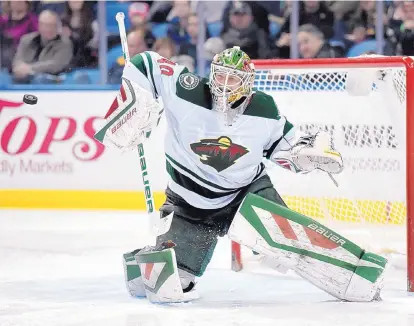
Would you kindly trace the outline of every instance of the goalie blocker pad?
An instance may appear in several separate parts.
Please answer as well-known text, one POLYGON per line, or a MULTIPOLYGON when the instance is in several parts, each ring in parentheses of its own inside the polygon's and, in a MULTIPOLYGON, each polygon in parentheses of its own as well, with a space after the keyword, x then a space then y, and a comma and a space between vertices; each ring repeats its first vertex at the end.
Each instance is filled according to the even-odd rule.
POLYGON ((177 266, 175 252, 173 248, 169 248, 162 250, 158 250, 153 247, 148 247, 127 253, 123 255, 126 286, 131 296, 136 297, 146 297, 151 303, 168 303, 187 302, 198 298, 198 292, 193 289, 188 292, 184 292, 182 286, 179 271, 177 266))
POLYGON ((161 103, 154 99, 152 94, 132 81, 122 77, 122 83, 119 91, 117 95, 105 116, 105 120, 102 126, 93 137, 103 145, 113 147, 119 149, 124 152, 128 150, 135 150, 137 146, 150 137, 152 131, 158 124, 161 118, 163 111, 161 103))
POLYGON ((387 266, 387 259, 373 253, 367 252, 352 242, 312 219, 256 195, 248 194, 240 206, 227 234, 230 239, 266 256, 277 266, 283 270, 290 269, 319 288, 339 299, 349 301, 370 301, 378 299, 383 285, 384 270, 387 266))

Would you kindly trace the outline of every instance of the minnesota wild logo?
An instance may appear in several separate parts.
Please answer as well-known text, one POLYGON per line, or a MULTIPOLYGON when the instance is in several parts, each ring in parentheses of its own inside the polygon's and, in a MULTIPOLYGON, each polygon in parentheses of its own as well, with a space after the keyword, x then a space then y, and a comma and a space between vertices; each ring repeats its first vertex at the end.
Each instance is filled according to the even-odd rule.
POLYGON ((234 164, 239 158, 243 156, 249 152, 246 148, 240 145, 232 143, 231 138, 224 136, 222 136, 217 139, 203 139, 196 143, 190 145, 193 152, 199 156, 201 162, 212 167, 220 172, 226 169, 234 164))

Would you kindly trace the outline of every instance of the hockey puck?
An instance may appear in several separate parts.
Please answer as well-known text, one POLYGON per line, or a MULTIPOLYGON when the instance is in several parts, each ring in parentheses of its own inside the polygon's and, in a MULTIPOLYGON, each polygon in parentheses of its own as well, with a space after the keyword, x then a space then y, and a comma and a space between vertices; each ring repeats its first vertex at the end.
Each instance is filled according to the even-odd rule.
POLYGON ((23 98, 23 102, 30 105, 33 105, 37 103, 38 99, 37 97, 31 94, 25 94, 23 98))

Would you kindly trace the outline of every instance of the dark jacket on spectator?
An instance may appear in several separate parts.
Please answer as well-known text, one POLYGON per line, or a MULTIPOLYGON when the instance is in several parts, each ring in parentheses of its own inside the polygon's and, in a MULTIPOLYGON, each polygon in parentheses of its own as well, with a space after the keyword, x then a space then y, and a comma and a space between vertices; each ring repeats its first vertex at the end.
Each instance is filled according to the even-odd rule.
POLYGON ((19 43, 22 36, 29 33, 34 32, 38 30, 38 20, 37 16, 29 12, 24 18, 18 21, 13 21, 8 16, 0 17, 0 44, 1 66, 3 67, 10 68, 19 43))
POLYGON ((252 59, 265 58, 267 57, 269 50, 268 40, 266 32, 258 27, 256 23, 253 22, 247 29, 242 30, 238 30, 234 28, 230 27, 227 31, 223 33, 221 37, 225 44, 227 48, 235 46, 239 46, 252 59))
POLYGON ((414 30, 408 29, 406 29, 401 32, 400 37, 401 51, 402 49, 402 55, 409 56, 414 56, 414 30))
POLYGON ((54 40, 50 41, 46 44, 42 45, 40 34, 37 31, 26 35, 22 37, 15 57, 13 63, 23 62, 31 65, 33 70, 37 73, 41 73, 58 74, 64 71, 68 66, 72 58, 73 46, 69 39, 58 35, 54 40))
MULTIPOLYGON (((319 30, 323 33, 326 39, 331 39, 334 34, 333 30, 334 20, 334 14, 329 10, 324 2, 320 0, 320 6, 318 10, 313 13, 309 13, 305 12, 304 6, 302 2, 301 3, 299 17, 299 25, 310 24, 317 26, 319 30)), ((280 33, 290 33, 290 16, 288 16, 285 22, 281 28, 280 33)))
MULTIPOLYGON (((261 4, 256 1, 242 1, 246 3, 250 6, 252 13, 253 18, 254 16, 254 21, 258 26, 260 28, 264 30, 266 34, 269 34, 269 26, 268 11, 261 4)), ((230 22, 230 11, 233 4, 231 3, 234 1, 229 1, 223 12, 222 20, 223 22, 223 33, 227 32, 227 30, 231 27, 230 22)))
POLYGON ((337 47, 333 47, 328 43, 324 43, 320 50, 315 57, 316 58, 340 58, 345 56, 345 55, 344 51, 337 47))
POLYGON ((179 48, 178 54, 181 55, 188 55, 194 59, 195 65, 197 65, 197 50, 196 45, 191 43, 192 42, 184 42, 179 48))

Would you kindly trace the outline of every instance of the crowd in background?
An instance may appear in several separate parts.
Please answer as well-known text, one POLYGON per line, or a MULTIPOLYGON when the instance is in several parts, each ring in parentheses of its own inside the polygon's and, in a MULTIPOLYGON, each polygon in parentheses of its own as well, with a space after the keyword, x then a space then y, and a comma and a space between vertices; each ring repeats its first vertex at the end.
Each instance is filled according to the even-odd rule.
MULTIPOLYGON (((37 83, 58 83, 60 77, 76 69, 97 68, 99 55, 99 38, 107 37, 108 50, 119 46, 119 35, 108 31, 97 23, 97 1, 23 1, 1 1, 0 22, 0 64, 3 71, 11 76, 11 81, 16 84, 37 83)), ((203 48, 204 59, 209 63, 215 54, 228 47, 239 46, 253 59, 289 58, 291 41, 290 26, 290 15, 292 3, 288 1, 203 1, 203 10, 206 41, 203 48), (220 30, 213 36, 207 25, 220 22, 220 30)), ((116 1, 128 5, 128 44, 131 55, 147 50, 152 50, 195 71, 197 66, 197 46, 201 22, 195 9, 199 1, 116 1), (160 24, 166 25, 165 35, 156 35, 154 27, 160 24)), ((375 1, 309 1, 300 1, 298 44, 300 58, 325 58, 344 57, 356 45, 375 39, 377 14, 375 1)), ((384 55, 414 55, 414 1, 384 1, 384 55)), ((119 83, 125 59, 120 55, 108 69, 108 83, 119 83)), ((376 53, 372 49, 367 53, 376 53)))

